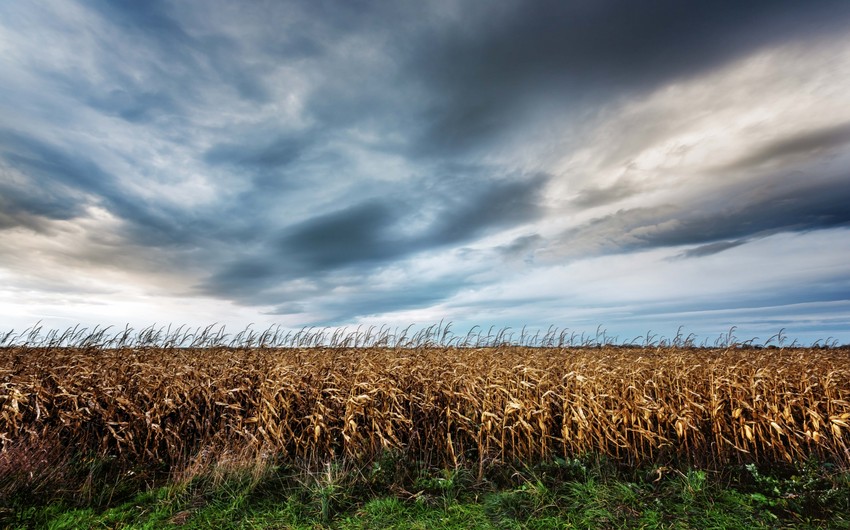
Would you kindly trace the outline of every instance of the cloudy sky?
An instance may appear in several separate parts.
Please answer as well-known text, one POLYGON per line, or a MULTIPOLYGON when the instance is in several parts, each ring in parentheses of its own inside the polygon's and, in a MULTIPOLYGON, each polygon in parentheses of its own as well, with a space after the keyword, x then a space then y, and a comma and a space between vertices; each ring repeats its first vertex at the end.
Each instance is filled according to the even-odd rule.
POLYGON ((49 327, 166 323, 288 326, 423 325, 445 319, 461 331, 475 324, 594 330, 599 324, 624 340, 645 332, 673 334, 679 325, 706 338, 738 325, 741 338, 767 337, 784 327, 790 336, 810 341, 830 336, 850 340, 850 2, 678 0, 458 1, 94 1, 0 2, 0 329, 22 328, 41 320, 49 327))

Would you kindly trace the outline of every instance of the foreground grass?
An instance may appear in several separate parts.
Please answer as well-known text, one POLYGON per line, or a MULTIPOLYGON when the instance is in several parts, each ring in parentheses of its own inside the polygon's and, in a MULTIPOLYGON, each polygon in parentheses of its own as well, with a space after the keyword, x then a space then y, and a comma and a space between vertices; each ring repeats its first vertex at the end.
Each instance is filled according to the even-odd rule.
POLYGON ((597 459, 555 460, 530 468, 496 470, 479 481, 469 469, 419 471, 413 474, 399 473, 398 462, 392 462, 391 477, 379 466, 366 471, 335 464, 313 474, 274 467, 202 474, 187 481, 148 489, 93 507, 65 499, 42 504, 20 499, 7 508, 0 523, 12 528, 311 528, 363 529, 368 528, 428 529, 445 528, 725 528, 850 528, 850 474, 819 464, 805 464, 776 473, 763 473, 752 466, 730 471, 723 476, 695 470, 683 471, 660 468, 637 472, 620 470, 597 459))

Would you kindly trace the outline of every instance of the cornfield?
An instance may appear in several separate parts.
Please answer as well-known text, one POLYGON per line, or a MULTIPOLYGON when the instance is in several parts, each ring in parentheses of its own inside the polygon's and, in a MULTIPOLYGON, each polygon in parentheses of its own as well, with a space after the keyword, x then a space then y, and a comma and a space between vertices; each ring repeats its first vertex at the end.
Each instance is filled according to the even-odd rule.
POLYGON ((309 348, 39 347, 20 345, 0 348, 0 442, 5 453, 27 440, 52 439, 74 454, 99 455, 138 465, 174 466, 217 448, 234 448, 295 462, 320 463, 340 456, 366 462, 389 449, 432 465, 485 467, 500 463, 597 453, 628 465, 674 462, 713 468, 733 463, 767 464, 816 457, 847 468, 850 463, 850 348, 811 348, 563 347, 313 347, 309 348))

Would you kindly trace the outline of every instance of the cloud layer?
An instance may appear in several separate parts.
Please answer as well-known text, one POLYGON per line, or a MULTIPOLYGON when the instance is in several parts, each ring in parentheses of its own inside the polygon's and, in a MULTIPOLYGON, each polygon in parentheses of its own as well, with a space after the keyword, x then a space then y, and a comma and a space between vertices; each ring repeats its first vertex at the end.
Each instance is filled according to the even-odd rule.
POLYGON ((160 319, 282 323, 290 326, 451 320, 464 324, 592 326, 600 324, 630 332, 640 326, 668 327, 684 323, 706 332, 731 325, 795 327, 800 335, 847 331, 850 270, 839 265, 850 242, 850 94, 850 4, 840 1, 675 2, 456 2, 280 2, 251 5, 222 2, 78 2, 10 3, 0 7, 0 281, 0 310, 11 328, 37 320, 143 322, 160 319))

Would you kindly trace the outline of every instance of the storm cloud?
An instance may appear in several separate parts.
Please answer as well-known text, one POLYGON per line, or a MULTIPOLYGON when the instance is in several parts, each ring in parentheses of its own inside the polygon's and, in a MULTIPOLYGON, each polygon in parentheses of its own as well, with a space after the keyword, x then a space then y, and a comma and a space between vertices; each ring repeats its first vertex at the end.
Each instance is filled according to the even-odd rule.
POLYGON ((317 215, 290 226, 261 246, 259 250, 228 265, 205 284, 204 288, 215 294, 236 290, 243 296, 252 292, 259 294, 285 281, 311 278, 327 282, 329 274, 340 269, 347 269, 347 274, 362 276, 417 254, 448 248, 503 229, 534 220, 543 214, 540 194, 547 177, 539 175, 531 177, 492 182, 489 188, 470 190, 463 196, 445 196, 437 189, 433 197, 416 197, 417 204, 410 203, 411 198, 374 198, 334 211, 317 215), (433 210, 424 223, 421 217, 424 209, 433 210))
POLYGON ((438 320, 503 325, 570 325, 565 320, 634 323, 727 309, 732 320, 740 307, 807 305, 802 331, 818 329, 848 314, 845 301, 850 272, 838 265, 850 240, 850 94, 850 3, 839 1, 673 1, 418 2, 332 1, 266 3, 73 0, 68 2, 8 3, 0 6, 0 274, 0 315, 9 315, 8 327, 41 318, 138 321, 162 312, 175 319, 322 325, 438 320), (724 275, 720 294, 699 291, 693 275, 724 275), (762 278, 746 272, 755 252, 773 264, 762 278), (658 268, 676 285, 648 291, 658 268), (810 254, 806 265, 793 252, 810 254))
POLYGON ((834 1, 816 2, 804 5, 792 1, 776 2, 697 1, 686 4, 672 0, 638 3, 621 0, 605 0, 597 2, 561 2, 553 0, 541 3, 508 2, 479 6, 452 31, 440 27, 433 36, 433 45, 414 58, 412 68, 424 73, 435 94, 434 119, 424 134, 421 148, 449 151, 458 147, 472 148, 477 142, 508 133, 517 121, 533 115, 534 107, 555 105, 578 114, 625 94, 647 91, 674 80, 695 75, 775 43, 845 31, 850 7, 834 1))
POLYGON ((843 175, 818 182, 810 177, 794 174, 784 182, 761 182, 755 186, 742 186, 711 196, 699 197, 699 203, 669 204, 648 208, 622 209, 566 231, 558 236, 556 245, 565 252, 578 254, 638 251, 658 247, 701 246, 685 252, 687 257, 697 257, 714 253, 743 244, 750 239, 765 237, 781 232, 801 232, 850 226, 850 211, 846 206, 850 200, 850 189, 847 185, 848 177, 843 175))

